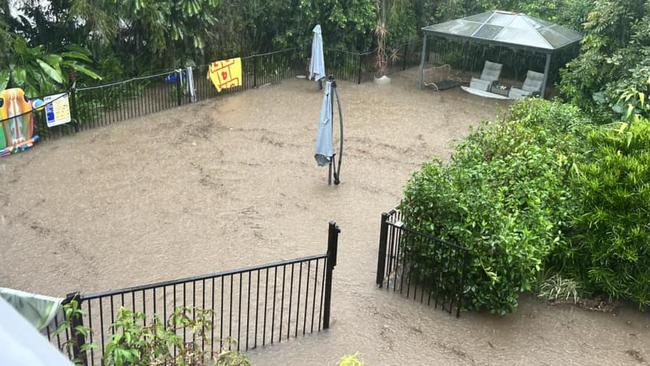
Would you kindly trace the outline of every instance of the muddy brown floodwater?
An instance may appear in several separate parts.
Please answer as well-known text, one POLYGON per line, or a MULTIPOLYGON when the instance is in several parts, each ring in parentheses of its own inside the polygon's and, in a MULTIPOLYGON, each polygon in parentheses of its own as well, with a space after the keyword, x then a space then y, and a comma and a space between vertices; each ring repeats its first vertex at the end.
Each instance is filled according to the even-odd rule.
POLYGON ((334 275, 332 329, 250 352, 254 365, 334 365, 341 355, 359 351, 368 365, 463 365, 468 364, 553 365, 638 365, 650 362, 650 316, 625 307, 613 313, 598 313, 567 306, 555 307, 525 296, 516 313, 502 318, 483 314, 465 313, 459 318, 374 288, 380 212, 394 207, 410 174, 431 157, 448 158, 453 141, 466 135, 471 127, 506 110, 507 105, 466 95, 457 89, 439 93, 416 90, 414 69, 396 75, 391 86, 380 88, 370 83, 360 85, 338 82, 346 121, 346 146, 340 187, 326 186, 326 170, 317 168, 312 153, 322 95, 310 82, 293 80, 128 121, 39 145, 31 151, 0 161, 0 285, 59 297, 72 290, 97 291, 241 267, 325 252, 328 220, 335 220, 341 227, 338 263, 334 275))

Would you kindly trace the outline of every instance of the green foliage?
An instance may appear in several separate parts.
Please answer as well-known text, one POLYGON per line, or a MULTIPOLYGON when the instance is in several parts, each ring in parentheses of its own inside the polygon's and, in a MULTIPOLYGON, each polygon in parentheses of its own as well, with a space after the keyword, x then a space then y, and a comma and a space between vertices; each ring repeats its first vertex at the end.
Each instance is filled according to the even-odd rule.
POLYGON ((204 365, 213 364, 223 366, 249 366, 250 362, 246 356, 238 352, 228 350, 221 353, 213 360, 208 349, 204 350, 201 345, 208 342, 207 335, 210 328, 209 317, 212 311, 184 307, 180 307, 175 309, 165 325, 156 314, 153 321, 144 326, 145 315, 141 312, 134 312, 121 307, 116 322, 111 326, 114 332, 102 358, 105 365, 124 366, 143 366, 168 364, 177 365, 204 365), (185 343, 182 335, 187 331, 191 336, 191 341, 185 343))
POLYGON ((568 64, 562 75, 560 86, 563 93, 570 101, 589 113, 599 122, 609 122, 615 113, 623 113, 617 105, 619 97, 624 91, 633 88, 646 93, 650 92, 649 86, 646 82, 650 73, 650 3, 646 0, 597 0, 584 26, 585 37, 583 41, 580 55, 568 64))
MULTIPOLYGON (((408 228, 432 234, 444 240, 466 246, 471 250, 471 260, 465 291, 465 306, 469 309, 486 309, 499 314, 510 312, 516 307, 519 293, 533 289, 547 254, 563 241, 562 231, 571 217, 573 197, 567 187, 568 173, 574 163, 581 158, 579 133, 586 122, 577 108, 554 101, 528 100, 516 104, 507 120, 482 126, 457 146, 449 165, 434 160, 415 173, 407 185, 401 207, 408 228)), ((424 268, 419 277, 427 282, 427 270, 431 259, 443 256, 438 247, 413 246, 405 251, 411 262, 422 262, 419 268, 424 268)))
MULTIPOLYGON (((81 310, 78 300, 74 299, 63 306, 64 319, 55 331, 53 336, 64 334, 69 330, 73 330, 88 339, 90 332, 90 328, 82 325, 72 326, 73 322, 82 318, 85 313, 81 310)), ((81 353, 79 357, 85 357, 86 352, 96 348, 96 344, 89 343, 79 346, 76 337, 63 337, 65 341, 62 345, 63 349, 67 350, 68 354, 73 354, 73 350, 78 346, 81 353)), ((82 365, 83 361, 79 358, 71 360, 77 365, 82 365)))
POLYGON ((571 188, 579 199, 579 210, 570 222, 572 229, 568 241, 558 248, 551 261, 552 265, 581 281, 590 292, 606 294, 615 299, 630 299, 644 308, 650 304, 650 121, 644 120, 630 125, 623 123, 594 129, 589 135, 590 153, 588 161, 578 165, 571 178, 571 188))
MULTIPOLYGON (((157 314, 153 316, 153 321, 144 326, 146 314, 139 312, 134 312, 125 308, 120 308, 116 321, 111 325, 112 335, 103 354, 102 364, 112 366, 148 366, 152 365, 203 366, 211 365, 220 366, 251 366, 248 356, 238 351, 232 350, 235 340, 229 338, 224 341, 225 345, 221 353, 212 357, 209 346, 203 349, 202 344, 209 344, 208 333, 211 329, 210 317, 213 311, 186 307, 177 307, 166 322, 162 322, 157 314), (190 341, 184 342, 184 333, 190 333, 190 341)), ((72 330, 73 320, 80 320, 84 315, 77 300, 73 300, 63 306, 64 320, 53 335, 61 334, 72 330)), ((73 349, 78 346, 76 337, 72 336, 62 345, 72 355, 73 349)), ((88 339, 90 338, 90 328, 83 326, 75 326, 74 331, 88 339)), ((85 357, 85 353, 98 347, 93 343, 87 343, 80 346, 81 357, 85 357)), ((81 359, 74 359, 76 365, 84 364, 81 359)))
MULTIPOLYGON (((316 24, 320 24, 322 29, 325 48, 353 51, 357 50, 364 51, 372 47, 372 31, 376 23, 377 16, 375 6, 375 0, 325 0, 321 1, 299 0, 293 0, 295 6, 288 9, 284 1, 271 1, 268 6, 274 3, 277 9, 276 18, 267 19, 269 23, 274 23, 281 19, 282 27, 272 39, 272 43, 277 48, 297 47, 307 50, 313 37, 311 30, 316 24)), ((260 27, 262 33, 266 28, 260 27)))
POLYGON ((568 301, 570 298, 575 305, 579 301, 582 290, 580 283, 572 279, 564 278, 560 274, 555 274, 542 282, 538 291, 538 296, 550 301, 568 301))
POLYGON ((564 25, 576 29, 580 29, 582 24, 586 19, 588 13, 592 6, 592 1, 588 0, 473 0, 449 0, 436 3, 437 10, 434 20, 439 21, 443 21, 471 15, 490 10, 495 10, 514 11, 537 17, 564 25))
POLYGON ((339 366, 363 366, 364 364, 360 357, 359 353, 358 352, 350 355, 345 355, 341 357, 337 364, 339 366))
POLYGON ((89 52, 81 47, 71 46, 59 54, 43 52, 43 46, 29 47, 24 39, 16 36, 13 41, 11 52, 6 56, 9 60, 7 64, 0 66, 0 91, 6 87, 19 87, 23 88, 27 96, 31 98, 58 91, 69 87, 68 74, 72 72, 81 74, 93 79, 101 79, 101 77, 89 68, 88 64, 92 63, 89 52))

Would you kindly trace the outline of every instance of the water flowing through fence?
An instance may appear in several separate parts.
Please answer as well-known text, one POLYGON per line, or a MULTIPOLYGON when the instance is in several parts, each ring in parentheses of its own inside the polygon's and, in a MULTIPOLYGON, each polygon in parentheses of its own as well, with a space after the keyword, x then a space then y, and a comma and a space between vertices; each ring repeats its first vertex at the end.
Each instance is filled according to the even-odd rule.
MULTIPOLYGON (((44 113, 35 113, 36 126, 35 133, 45 140, 56 138, 142 116, 197 102, 280 82, 301 75, 308 75, 308 51, 293 48, 242 57, 242 85, 218 92, 207 77, 209 65, 203 65, 174 69, 124 80, 105 83, 99 85, 78 87, 61 93, 68 93, 70 97, 70 106, 73 123, 47 128, 44 113)), ((374 50, 360 53, 333 49, 325 49, 326 63, 326 71, 337 79, 358 83, 372 79, 374 74, 374 50)), ((395 47, 395 57, 391 64, 391 72, 405 69, 419 64, 421 41, 413 41, 395 47)))
POLYGON ((408 228, 403 219, 401 212, 394 210, 381 215, 381 221, 376 283, 380 287, 428 305, 432 305, 459 316, 463 303, 464 283, 469 263, 469 252, 466 248, 408 228), (426 258, 421 257, 422 248, 429 248, 430 257, 426 258))
MULTIPOLYGON (((71 294, 66 301, 77 300, 84 315, 70 320, 73 325, 63 333, 57 335, 55 331, 63 321, 63 314, 59 315, 44 332, 48 339, 72 359, 77 358, 87 365, 101 365, 106 347, 115 333, 114 324, 121 308, 143 313, 143 318, 138 321, 145 326, 155 321, 165 322, 177 308, 188 308, 194 321, 203 309, 208 311, 206 321, 210 324, 206 336, 200 341, 200 349, 208 354, 217 354, 225 350, 245 351, 269 344, 280 343, 291 338, 316 332, 329 328, 333 272, 336 262, 339 227, 330 222, 327 253, 323 254, 240 269, 91 294, 71 294), (87 335, 74 332, 77 325, 87 326, 90 330, 87 335), (81 349, 83 344, 94 344, 98 347, 84 354, 81 349)), ((176 331, 186 345, 195 335, 183 328, 176 331)), ((172 351, 175 357, 178 350, 174 347, 172 351)))

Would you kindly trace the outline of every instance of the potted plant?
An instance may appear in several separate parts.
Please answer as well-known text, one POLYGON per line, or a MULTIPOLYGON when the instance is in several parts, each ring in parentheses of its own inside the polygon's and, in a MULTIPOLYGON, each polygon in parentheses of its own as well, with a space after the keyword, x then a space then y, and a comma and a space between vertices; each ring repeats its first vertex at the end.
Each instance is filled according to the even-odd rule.
POLYGON ((376 68, 375 79, 375 83, 380 84, 389 84, 391 79, 387 76, 388 66, 388 57, 385 43, 386 39, 387 31, 385 24, 380 22, 375 29, 375 33, 377 38, 376 63, 375 61, 376 68))
POLYGON ((387 75, 388 71, 388 51, 386 48, 386 38, 388 35, 388 30, 386 26, 386 0, 377 0, 376 4, 377 6, 377 27, 375 27, 375 34, 377 37, 377 58, 375 62, 377 69, 375 76, 375 83, 382 85, 386 84, 390 84, 390 79, 387 75))
POLYGON ((375 66, 377 67, 375 75, 375 82, 378 84, 390 84, 390 79, 388 76, 391 64, 398 60, 401 46, 396 46, 395 42, 411 39, 416 35, 415 24, 408 23, 408 20, 414 18, 415 14, 411 4, 406 0, 377 0, 375 4, 377 9, 377 25, 374 32, 377 37, 377 49, 375 66), (388 44, 394 46, 389 48, 388 44))
POLYGON ((377 25, 374 31, 377 38, 376 61, 376 66, 375 83, 382 85, 390 84, 391 80, 387 75, 389 69, 390 63, 394 61, 397 57, 397 50, 392 50, 387 47, 386 42, 389 32, 387 28, 387 24, 388 14, 392 8, 393 2, 389 0, 377 0, 376 4, 378 20, 377 25))

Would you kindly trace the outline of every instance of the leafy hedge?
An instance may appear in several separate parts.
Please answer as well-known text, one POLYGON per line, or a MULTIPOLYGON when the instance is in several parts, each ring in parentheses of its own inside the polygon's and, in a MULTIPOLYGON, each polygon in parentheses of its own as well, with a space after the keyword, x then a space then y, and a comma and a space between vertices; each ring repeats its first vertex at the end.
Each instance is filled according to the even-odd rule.
MULTIPOLYGON (((643 307, 650 306, 650 121, 639 114, 628 123, 598 125, 587 119, 577 107, 557 101, 527 100, 514 105, 508 118, 495 123, 484 124, 458 145, 449 164, 437 160, 427 163, 408 181, 401 207, 407 226, 468 247, 472 256, 465 291, 465 308, 472 310, 486 309, 501 314, 514 311, 520 293, 537 289, 543 273, 548 276, 560 276, 589 295, 606 295, 613 299, 631 300, 643 307)), ((430 272, 431 261, 442 264, 448 254, 443 249, 404 241, 406 258, 418 279, 433 284, 430 272)))
MULTIPOLYGON (((502 314, 512 311, 516 307, 519 292, 533 290, 546 256, 563 241, 562 231, 570 219, 573 207, 572 192, 568 187, 569 173, 573 163, 581 158, 580 135, 586 122, 577 108, 557 102, 538 100, 527 100, 514 105, 510 117, 500 122, 485 125, 474 131, 457 147, 449 165, 436 160, 424 165, 421 170, 413 175, 406 188, 401 206, 407 225, 414 229, 427 232, 448 241, 455 242, 469 247, 472 257, 467 281, 465 306, 470 309, 485 309, 502 314)), ((420 247, 407 248, 408 261, 417 262, 426 257, 437 257, 436 248, 424 248, 420 247)), ((426 280, 427 275, 425 271, 418 276, 426 280)), ((414 268, 427 267, 423 264, 414 268)))
POLYGON ((597 294, 606 294, 614 298, 631 300, 643 307, 650 305, 650 122, 642 120, 629 128, 601 127, 589 134, 590 152, 589 161, 578 165, 571 179, 571 187, 579 201, 578 211, 571 221, 572 230, 568 232, 568 240, 556 249, 549 262, 558 269, 579 280, 588 291, 597 294))

